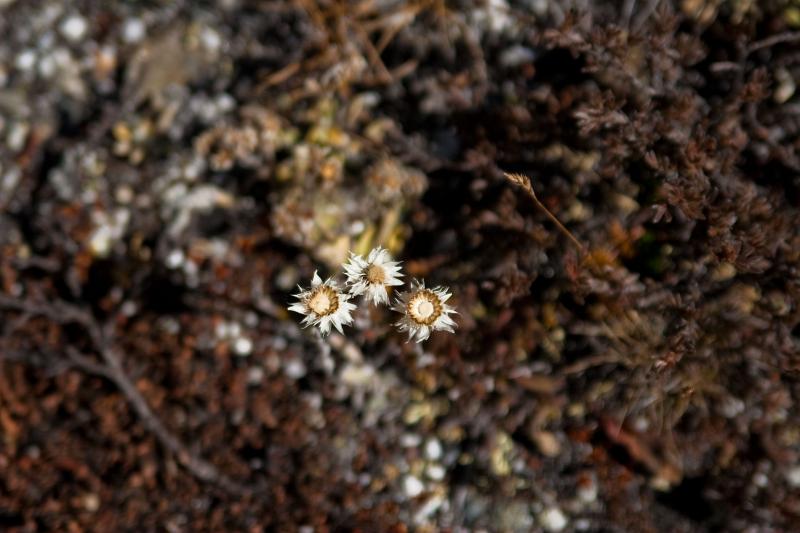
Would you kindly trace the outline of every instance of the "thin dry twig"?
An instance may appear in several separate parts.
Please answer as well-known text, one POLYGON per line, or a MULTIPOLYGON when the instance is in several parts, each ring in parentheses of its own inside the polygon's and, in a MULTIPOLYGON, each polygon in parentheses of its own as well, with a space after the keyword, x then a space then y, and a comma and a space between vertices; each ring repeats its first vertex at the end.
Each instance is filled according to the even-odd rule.
POLYGON ((639 33, 647 21, 657 9, 661 1, 662 0, 649 0, 645 6, 641 8, 636 16, 632 18, 630 29, 634 33, 639 33))
POLYGON ((792 32, 786 32, 769 37, 751 44, 747 48, 746 55, 749 55, 759 50, 783 43, 795 42, 800 41, 800 31, 796 31, 792 32))
POLYGON ((620 364, 624 366, 630 366, 621 356, 614 354, 609 354, 603 353, 580 360, 565 367, 560 370, 558 374, 565 375, 580 374, 591 368, 608 364, 620 364))
POLYGON ((349 21, 348 28, 358 37, 362 44, 369 62, 377 72, 378 81, 382 83, 389 83, 393 80, 391 74, 381 58, 380 53, 372 42, 367 34, 359 24, 358 21, 349 21))
POLYGON ((102 363, 97 363, 73 347, 67 347, 66 355, 75 367, 88 373, 104 377, 113 383, 123 394, 146 428, 153 433, 162 446, 174 454, 180 464, 199 480, 217 485, 230 493, 241 496, 252 495, 254 490, 235 481, 219 471, 214 465, 191 452, 187 446, 169 430, 152 410, 123 367, 120 354, 112 342, 113 334, 113 321, 102 325, 88 312, 78 307, 62 302, 43 304, 0 295, 0 308, 43 317, 61 324, 75 323, 81 326, 86 332, 94 347, 101 357, 102 363))
POLYGON ((636 4, 636 0, 625 0, 623 6, 621 10, 621 26, 630 30, 631 22, 636 4))
POLYGON ((529 177, 522 174, 504 172, 504 176, 513 184, 525 190, 533 200, 537 207, 543 211, 563 234, 569 238, 570 240, 584 256, 588 255, 587 249, 559 220, 537 197, 529 177))

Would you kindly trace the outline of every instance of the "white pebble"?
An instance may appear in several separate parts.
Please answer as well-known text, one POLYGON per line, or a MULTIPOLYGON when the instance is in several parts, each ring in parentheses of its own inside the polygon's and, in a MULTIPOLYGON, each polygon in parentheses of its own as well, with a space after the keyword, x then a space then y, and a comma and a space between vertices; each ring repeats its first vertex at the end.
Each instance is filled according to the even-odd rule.
POLYGON ((794 466, 787 471, 786 476, 787 481, 792 488, 800 488, 800 466, 794 466))
POLYGON ((223 321, 216 324, 215 329, 215 333, 217 338, 221 339, 225 338, 229 336, 229 328, 228 323, 223 321))
POLYGON ((363 386, 370 382, 373 378, 375 374, 374 368, 370 365, 357 365, 349 363, 343 367, 341 374, 341 380, 346 384, 353 387, 363 386))
POLYGON ((566 526, 568 521, 566 517, 560 509, 556 507, 551 507, 546 509, 540 514, 539 518, 542 525, 547 531, 553 531, 555 532, 563 530, 566 526))
POLYGON ((256 366, 248 369, 247 374, 247 380, 248 384, 252 385, 256 385, 260 384, 264 377, 265 372, 263 368, 256 366))
POLYGON ((100 506, 100 500, 97 494, 90 493, 83 496, 83 505, 85 510, 92 513, 96 512, 100 506))
POLYGON ((753 476, 753 482, 757 487, 763 488, 767 486, 769 482, 768 476, 763 473, 759 472, 753 476))
POLYGON ((234 109, 236 105, 236 100, 230 95, 226 93, 223 93, 216 98, 216 105, 220 111, 224 112, 228 112, 234 109))
POLYGON ((430 460, 436 461, 441 457, 442 453, 442 447, 440 443, 437 439, 429 439, 425 445, 425 457, 430 460))
POLYGON ((418 434, 410 433, 406 433, 400 436, 400 442, 402 447, 409 448, 414 448, 418 446, 421 442, 421 438, 418 434))
POLYGON ((253 344, 251 340, 245 337, 238 337, 234 343, 234 350, 238 355, 243 356, 249 355, 252 352, 253 344))
POLYGON ((283 337, 275 337, 272 342, 272 347, 277 351, 282 351, 286 349, 288 345, 287 339, 283 337))
POLYGON ((25 49, 17 55, 15 61, 15 65, 18 69, 22 70, 27 71, 31 70, 34 66, 37 60, 37 56, 35 52, 31 49, 25 49))
POLYGON ((185 258, 184 251, 177 249, 170 252, 166 259, 166 264, 168 268, 173 269, 180 267, 183 263, 185 258))
POLYGON ((138 310, 137 304, 131 300, 127 300, 120 306, 120 311, 123 316, 130 317, 134 316, 138 310))
POLYGON ((132 202, 135 195, 133 190, 130 186, 126 185, 120 185, 115 191, 115 198, 118 203, 123 204, 128 204, 132 202))
POLYGON ((146 28, 143 22, 137 18, 127 19, 122 30, 122 37, 125 42, 130 43, 135 43, 141 41, 145 35, 146 28))
POLYGON ((204 170, 205 166, 205 162, 200 158, 196 158, 186 163, 183 169, 183 174, 186 179, 190 181, 195 181, 200 175, 204 170))
POLYGON ((721 401, 720 408, 721 413, 727 418, 734 418, 745 411, 745 402, 739 398, 729 397, 721 401))
POLYGON ((580 486, 577 491, 578 498, 583 502, 587 504, 591 504, 597 500, 598 492, 598 488, 596 483, 592 482, 589 484, 584 486, 580 486))
POLYGON ((206 49, 213 52, 217 51, 220 47, 222 43, 222 40, 218 32, 210 28, 204 28, 201 33, 200 37, 203 44, 206 49))
POLYGON ((258 324, 258 315, 252 311, 248 311, 244 316, 244 322, 248 327, 255 328, 258 324))
POLYGON ((529 0, 529 4, 534 14, 541 17, 546 16, 550 7, 548 0, 529 0))
POLYGON ((177 320, 172 317, 164 317, 163 319, 159 319, 158 324, 161 329, 165 332, 170 335, 177 335, 180 331, 181 325, 177 320))
MULTIPOLYGON (((0 190, 7 192, 12 191, 16 188, 22 177, 22 172, 19 167, 13 165, 0 179, 0 190)), ((0 172, 2 172, 2 168, 0 166, 0 172)))
POLYGON ((41 76, 46 79, 51 77, 55 75, 57 68, 55 58, 51 55, 45 55, 39 62, 38 67, 38 71, 41 76))
POLYGON ((431 464, 427 466, 426 471, 427 476, 432 480, 437 481, 441 481, 445 476, 446 472, 443 466, 439 464, 431 464))
POLYGON ((183 263, 183 270, 185 277, 185 281, 188 287, 197 287, 198 281, 197 277, 199 269, 198 266, 194 261, 188 260, 183 263))
POLYGON ((94 256, 103 258, 109 256, 113 242, 114 233, 110 226, 105 225, 95 229, 95 230, 90 238, 89 247, 94 256))
POLYGON ((509 68, 513 68, 533 61, 536 56, 534 51, 530 48, 519 45, 515 45, 506 49, 501 53, 499 59, 502 66, 509 68))
POLYGON ((16 122, 9 129, 6 140, 7 145, 12 151, 17 152, 23 149, 29 133, 29 127, 26 123, 16 122))
POLYGON ((424 490, 424 485, 419 479, 412 475, 406 475, 403 481, 403 488, 406 495, 410 498, 414 498, 420 495, 424 490))
POLYGON ((295 359, 290 361, 286 364, 285 371, 287 376, 293 379, 298 379, 303 378, 306 374, 306 366, 300 359, 295 359))
POLYGON ((78 15, 73 15, 63 21, 60 27, 60 31, 65 38, 74 41, 78 41, 85 35, 88 28, 88 23, 84 18, 78 15))

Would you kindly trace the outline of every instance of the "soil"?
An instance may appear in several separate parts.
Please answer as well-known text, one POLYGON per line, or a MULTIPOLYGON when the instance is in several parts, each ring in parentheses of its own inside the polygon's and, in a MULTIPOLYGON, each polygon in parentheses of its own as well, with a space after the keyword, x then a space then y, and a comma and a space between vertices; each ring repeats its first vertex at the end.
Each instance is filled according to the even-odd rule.
POLYGON ((0 531, 228 531, 261 532, 800 531, 800 93, 800 5, 794 0, 482 0, 110 1, 0 0, 0 443, 0 531), (401 262, 407 286, 389 288, 393 299, 415 279, 449 291, 456 331, 436 330, 424 343, 408 342, 397 310, 356 298, 352 324, 325 337, 288 309, 315 274, 341 282, 350 251, 365 256, 379 244, 401 262))

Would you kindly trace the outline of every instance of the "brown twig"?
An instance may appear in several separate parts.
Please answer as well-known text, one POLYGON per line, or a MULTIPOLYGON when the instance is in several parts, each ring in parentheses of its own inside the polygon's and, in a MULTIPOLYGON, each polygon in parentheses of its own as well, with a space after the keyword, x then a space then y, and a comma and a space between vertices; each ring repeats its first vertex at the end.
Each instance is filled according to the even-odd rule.
POLYGON ((349 21, 348 28, 358 37, 362 44, 369 62, 377 72, 378 81, 382 83, 390 83, 392 80, 392 76, 383 61, 378 50, 377 50, 367 34, 359 24, 358 21, 349 21))
POLYGON ((645 6, 641 8, 639 12, 632 20, 630 28, 633 33, 638 33, 642 28, 648 19, 649 19, 659 6, 661 0, 649 0, 645 6))
POLYGON ((580 374, 591 368, 608 364, 620 364, 624 366, 629 366, 627 362, 620 356, 615 354, 607 354, 603 353, 580 360, 563 368, 558 373, 562 375, 580 374))
POLYGON ((543 211, 563 234, 573 243, 584 256, 588 254, 586 247, 579 241, 537 197, 529 177, 522 174, 504 172, 504 176, 513 184, 525 190, 533 200, 537 207, 543 211))
POLYGON ((120 354, 112 342, 113 322, 109 322, 103 326, 88 312, 73 305, 62 302, 47 304, 41 304, 0 295, 0 308, 41 316, 61 324, 74 323, 83 327, 101 358, 102 363, 97 363, 73 347, 67 347, 66 355, 75 367, 89 373, 108 379, 119 389, 145 426, 165 448, 175 455, 179 463, 196 478, 202 481, 212 483, 235 495, 243 496, 253 494, 252 489, 233 480, 219 471, 214 465, 191 452, 185 444, 169 430, 152 410, 123 367, 120 354))
POLYGON ((800 41, 800 31, 793 32, 787 32, 772 36, 759 41, 754 42, 747 47, 746 55, 750 55, 754 52, 762 49, 771 47, 777 44, 800 41))

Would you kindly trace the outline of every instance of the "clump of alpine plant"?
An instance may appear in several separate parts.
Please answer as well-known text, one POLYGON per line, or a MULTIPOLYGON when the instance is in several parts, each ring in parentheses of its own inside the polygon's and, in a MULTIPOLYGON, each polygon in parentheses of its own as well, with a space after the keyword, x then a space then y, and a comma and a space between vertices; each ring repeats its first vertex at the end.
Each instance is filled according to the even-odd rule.
POLYGON ((409 341, 413 339, 418 343, 427 340, 433 331, 441 330, 453 333, 456 325, 449 315, 456 312, 454 308, 446 304, 451 295, 447 288, 441 286, 431 289, 425 287, 424 281, 412 280, 411 289, 400 293, 393 307, 395 311, 402 313, 402 317, 396 324, 399 330, 407 332, 409 341))
POLYGON ((350 258, 343 266, 347 279, 346 285, 350 294, 354 296, 364 295, 366 300, 371 301, 374 305, 389 304, 388 287, 402 285, 400 262, 392 261, 388 251, 379 246, 371 251, 365 260, 361 255, 350 252, 350 258))
POLYGON ((329 278, 323 282, 315 270, 310 289, 304 289, 298 285, 300 292, 294 296, 299 300, 287 309, 306 316, 302 321, 303 328, 312 325, 317 326, 323 335, 327 335, 332 325, 339 333, 343 333, 342 326, 351 324, 353 320, 351 313, 357 306, 347 301, 352 297, 343 291, 333 279, 329 278))

